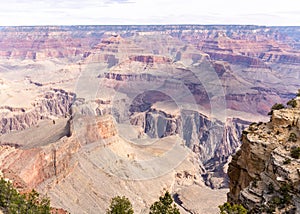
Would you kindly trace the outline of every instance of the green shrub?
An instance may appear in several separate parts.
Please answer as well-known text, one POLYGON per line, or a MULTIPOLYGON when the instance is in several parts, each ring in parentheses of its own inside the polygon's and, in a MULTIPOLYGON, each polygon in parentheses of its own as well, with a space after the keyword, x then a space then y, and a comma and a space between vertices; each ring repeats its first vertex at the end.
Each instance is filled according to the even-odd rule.
POLYGON ((288 141, 297 142, 297 135, 294 133, 290 133, 288 140, 288 141))
POLYGON ((293 108, 297 107, 297 101, 294 99, 290 100, 287 102, 287 105, 293 107, 293 108))
POLYGON ((120 197, 121 196, 117 196, 111 199, 111 203, 109 208, 106 213, 109 214, 132 214, 134 213, 131 202, 130 203, 129 199, 124 196, 120 197))
POLYGON ((282 200, 279 196, 275 196, 271 199, 270 203, 275 205, 277 207, 281 205, 282 201, 282 200))
POLYGON ((26 194, 21 194, 15 189, 11 183, 1 178, 0 181, 0 207, 4 212, 5 213, 13 213, 46 214, 50 214, 50 202, 49 198, 40 196, 39 193, 34 190, 26 194))
POLYGON ((275 103, 272 107, 271 110, 279 110, 285 108, 283 104, 279 103, 275 103))
POLYGON ((291 159, 287 158, 283 161, 284 166, 285 165, 290 164, 291 163, 291 159))
POLYGON ((274 193, 274 189, 275 191, 273 183, 269 183, 268 186, 268 193, 270 194, 274 193))
POLYGON ((268 114, 268 115, 272 115, 273 111, 275 110, 279 110, 285 108, 283 104, 279 103, 275 103, 271 108, 271 110, 268 114))
POLYGON ((180 214, 179 210, 174 203, 172 207, 173 200, 169 192, 167 191, 164 195, 159 198, 159 201, 154 202, 151 206, 150 209, 150 214, 180 214))
POLYGON ((219 206, 220 212, 222 214, 247 214, 247 209, 242 206, 244 205, 238 204, 231 205, 229 202, 228 202, 224 203, 225 204, 219 206))
POLYGON ((290 194, 291 189, 292 191, 292 187, 288 184, 284 183, 286 184, 284 184, 281 186, 279 191, 282 196, 281 202, 283 205, 287 205, 290 204, 291 200, 292 200, 292 196, 290 194))
POLYGON ((300 158, 300 147, 296 147, 291 149, 291 154, 290 152, 291 156, 292 157, 298 159, 300 158))
POLYGON ((243 135, 247 135, 249 132, 245 130, 243 130, 242 133, 243 135))
POLYGON ((282 207, 282 200, 279 196, 275 196, 269 201, 268 202, 265 210, 267 213, 271 213, 275 212, 277 206, 278 207, 282 207))

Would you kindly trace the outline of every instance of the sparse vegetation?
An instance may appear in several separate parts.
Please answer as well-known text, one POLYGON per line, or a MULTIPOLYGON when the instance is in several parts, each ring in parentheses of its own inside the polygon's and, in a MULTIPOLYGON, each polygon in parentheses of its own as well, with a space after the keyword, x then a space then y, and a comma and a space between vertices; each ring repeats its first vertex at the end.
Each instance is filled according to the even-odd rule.
MULTIPOLYGON (((273 196, 268 202, 266 205, 263 205, 263 210, 267 213, 271 213, 275 212, 276 208, 281 209, 282 209, 290 205, 291 205, 292 200, 292 196, 291 191, 292 189, 291 185, 284 183, 280 188, 276 195, 273 196), (279 192, 279 195, 277 195, 278 194, 279 192)), ((272 194, 276 193, 275 192, 273 189, 272 194)), ((270 189, 270 185, 269 184, 268 189, 270 189)), ((273 185, 272 187, 274 188, 273 185)), ((270 191, 269 192, 270 194, 270 191)))
POLYGON ((291 157, 298 159, 300 158, 300 147, 295 147, 291 149, 291 157))
POLYGON ((180 214, 179 210, 174 203, 172 207, 173 200, 169 192, 167 191, 164 195, 159 198, 159 201, 153 202, 155 203, 151 205, 150 210, 150 214, 180 214))
POLYGON ((279 103, 275 103, 272 107, 271 110, 279 110, 285 108, 283 104, 279 103))
POLYGON ((219 206, 220 212, 222 214, 247 214, 247 209, 245 208, 240 204, 234 204, 232 205, 228 202, 224 203, 224 204, 219 206))
POLYGON ((249 132, 245 130, 243 130, 242 133, 243 135, 247 135, 249 132))
POLYGON ((129 199, 124 196, 120 197, 121 196, 117 196, 111 199, 111 203, 109 208, 106 213, 109 214, 132 214, 134 213, 131 202, 130 203, 129 199))
POLYGON ((280 103, 276 103, 271 107, 271 111, 267 114, 269 115, 273 115, 272 114, 274 110, 279 110, 284 108, 286 107, 282 104, 280 103))
POLYGON ((297 142, 297 135, 294 133, 290 133, 288 140, 288 141, 297 142))
POLYGON ((271 213, 275 212, 277 206, 278 207, 282 207, 282 201, 280 197, 278 196, 274 196, 270 201, 269 200, 267 204, 264 208, 264 211, 266 211, 266 213, 271 213))
POLYGON ((268 186, 268 193, 270 194, 274 193, 274 189, 275 191, 273 183, 269 183, 268 186))
POLYGON ((291 159, 287 158, 283 161, 284 166, 285 165, 290 164, 291 163, 291 159))
POLYGON ((41 197, 37 191, 33 190, 26 194, 20 194, 13 186, 11 182, 7 181, 3 178, 1 178, 0 181, 0 210, 1 210, 5 213, 15 213, 38 214, 50 214, 50 201, 48 197, 41 197))
POLYGON ((281 203, 284 205, 290 204, 292 197, 290 194, 290 192, 292 188, 290 185, 285 183, 285 184, 281 186, 279 191, 283 197, 282 196, 281 203))
POLYGON ((297 101, 294 99, 290 100, 287 102, 287 105, 293 107, 293 108, 297 107, 297 101))
MULTIPOLYGON (((173 200, 169 192, 167 191, 164 195, 159 198, 159 201, 154 202, 151 206, 150 209, 150 213, 148 214, 180 214, 179 210, 173 202, 173 200)), ((111 199, 111 203, 109 207, 106 212, 108 214, 133 214, 134 212, 132 205, 128 198, 124 196, 117 196, 111 199)))

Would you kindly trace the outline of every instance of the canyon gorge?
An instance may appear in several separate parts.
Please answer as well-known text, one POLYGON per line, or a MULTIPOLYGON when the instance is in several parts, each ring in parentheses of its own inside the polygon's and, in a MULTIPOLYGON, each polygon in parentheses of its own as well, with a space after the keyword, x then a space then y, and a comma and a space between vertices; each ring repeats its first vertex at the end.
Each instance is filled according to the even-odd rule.
MULTIPOLYGON (((238 195, 251 195, 249 188, 242 191, 256 178, 259 185, 268 185, 267 180, 260 181, 262 171, 256 163, 256 157, 246 157, 251 153, 247 146, 256 147, 255 141, 243 132, 253 122, 261 121, 264 127, 270 129, 268 112, 274 103, 284 103, 293 98, 300 87, 300 27, 229 26, 173 25, 162 25, 134 26, 68 26, 0 27, 0 169, 4 177, 9 178, 20 191, 26 191, 33 188, 49 196, 53 207, 61 208, 71 213, 105 213, 111 198, 117 195, 124 195, 131 200, 136 213, 147 213, 151 204, 167 189, 172 194, 182 213, 218 213, 218 206, 226 201, 226 194, 230 189, 229 198, 235 202, 241 202, 238 195), (249 170, 243 171, 242 162, 249 162, 249 170), (237 175, 243 175, 234 184, 237 175)), ((280 118, 287 118, 273 111, 272 123, 284 123, 280 118)), ((267 156, 273 160, 281 153, 275 150, 267 156)), ((271 150, 268 145, 258 151, 271 150)), ((255 207, 249 202, 248 208, 255 207)))

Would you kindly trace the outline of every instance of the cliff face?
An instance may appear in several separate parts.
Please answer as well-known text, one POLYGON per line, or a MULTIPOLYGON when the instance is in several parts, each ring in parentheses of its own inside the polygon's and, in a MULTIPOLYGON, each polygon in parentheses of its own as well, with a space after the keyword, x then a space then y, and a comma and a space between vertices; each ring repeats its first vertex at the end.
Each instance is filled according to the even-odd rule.
POLYGON ((3 134, 7 133, 11 131, 22 130, 30 127, 37 124, 40 121, 44 119, 48 119, 60 117, 63 117, 69 114, 70 107, 73 102, 75 98, 75 93, 69 93, 63 90, 51 90, 42 95, 37 98, 30 108, 13 108, 8 106, 4 106, 0 107, 0 133, 3 134))
POLYGON ((253 124, 243 131, 242 138, 242 144, 240 149, 233 157, 228 170, 228 175, 230 179, 230 192, 228 195, 228 201, 235 203, 240 203, 253 212, 257 213, 277 211, 275 213, 297 213, 300 209, 298 202, 300 198, 299 191, 299 170, 300 164, 299 159, 300 109, 300 100, 298 96, 295 100, 297 107, 291 107, 279 110, 274 110, 270 122, 264 123, 253 124))
POLYGON ((66 31, 59 27, 39 27, 35 28, 29 27, 19 27, 15 28, 11 27, 6 27, 1 30, 0 34, 1 40, 0 45, 1 47, 0 56, 6 58, 10 59, 35 60, 45 60, 51 58, 58 58, 79 59, 84 54, 85 50, 91 48, 95 41, 99 41, 99 39, 94 38, 94 41, 92 41, 80 32, 75 33, 70 31, 66 31))
MULTIPOLYGON (((227 187, 226 163, 229 157, 240 144, 239 137, 243 128, 258 117, 264 119, 272 102, 285 102, 294 95, 295 88, 299 88, 299 28, 294 27, 222 26, 205 26, 188 25, 184 26, 126 26, 2 27, 0 34, 0 169, 22 186, 34 187, 43 192, 47 192, 56 205, 77 212, 99 213, 105 209, 111 197, 117 194, 129 195, 138 213, 146 213, 145 208, 157 199, 163 188, 179 194, 178 198, 187 210, 192 207, 191 212, 201 213, 201 206, 195 205, 196 201, 190 200, 188 195, 193 194, 196 198, 203 193, 204 183, 211 188, 227 187), (177 153, 168 153, 173 147, 177 153)), ((239 186, 243 187, 253 180, 253 173, 240 172, 245 178, 239 186)), ((287 116, 274 118, 273 123, 280 124, 291 119, 287 116)), ((260 152, 268 152, 274 148, 256 146, 260 152)), ((258 171, 264 167, 254 162, 248 162, 258 171)), ((237 186, 233 196, 242 188, 237 186)), ((260 158, 266 161, 270 154, 260 158)))
POLYGON ((196 153, 203 164, 207 171, 203 174, 207 185, 213 188, 227 187, 227 182, 225 173, 222 168, 224 164, 226 164, 228 158, 240 144, 239 137, 242 131, 250 122, 233 118, 229 118, 224 122, 213 120, 198 112, 194 111, 183 110, 175 114, 169 113, 171 112, 153 109, 149 109, 147 112, 139 113, 131 117, 131 124, 141 128, 141 132, 152 138, 162 138, 174 135, 179 135, 184 141, 186 146, 196 153))
POLYGON ((1 166, 0 170, 4 172, 4 176, 9 178, 14 182, 17 182, 19 178, 23 184, 20 188, 24 191, 35 188, 41 184, 44 185, 50 181, 59 181, 66 176, 73 170, 77 163, 73 158, 73 154, 77 152, 80 146, 78 143, 73 140, 70 140, 66 138, 62 138, 61 140, 54 145, 53 144, 45 146, 40 148, 36 148, 26 149, 18 146, 8 145, 2 145, 0 152, 1 162, 1 166), (9 170, 11 173, 7 176, 6 171, 9 170))
POLYGON ((26 191, 34 188, 49 195, 51 199, 52 206, 63 207, 73 213, 79 213, 94 207, 89 213, 102 213, 108 206, 112 197, 116 194, 128 195, 133 203, 136 211, 142 213, 148 212, 147 208, 155 201, 164 187, 175 191, 187 186, 203 186, 202 174, 204 170, 200 165, 197 156, 190 151, 184 149, 180 137, 170 136, 157 141, 154 145, 145 146, 135 145, 119 137, 113 117, 109 115, 101 116, 85 115, 77 112, 73 114, 71 120, 57 119, 54 125, 52 121, 41 123, 28 129, 0 136, 0 170, 5 178, 9 178, 20 191, 26 191), (67 127, 70 134, 54 140, 55 136, 65 132, 67 127), (182 159, 178 160, 178 152, 172 153, 174 147, 182 152, 182 159), (142 175, 142 181, 135 178, 142 175), (164 160, 159 161, 160 157, 164 160), (169 150, 171 154, 167 155, 169 150))
POLYGON ((26 189, 35 188, 41 186, 46 187, 52 183, 61 181, 75 169, 78 163, 76 155, 83 146, 103 139, 110 139, 117 135, 113 122, 109 116, 99 117, 91 117, 87 116, 77 117, 71 120, 65 119, 59 119, 55 122, 49 121, 40 122, 38 126, 33 126, 28 130, 18 131, 15 138, 14 132, 0 137, 0 155, 1 165, 0 170, 4 172, 5 177, 10 178, 13 182, 18 181, 23 184, 22 189, 26 189), (41 135, 38 137, 35 135, 41 135))
POLYGON ((138 116, 131 119, 131 124, 141 126, 147 135, 153 138, 162 138, 167 136, 179 134, 185 141, 186 146, 198 154, 201 160, 205 163, 212 159, 221 159, 229 156, 239 144, 238 136, 241 131, 250 122, 229 118, 227 119, 226 123, 219 121, 213 121, 201 113, 194 111, 188 111, 184 110, 178 114, 172 115, 162 111, 151 110, 142 115, 140 113, 138 116))

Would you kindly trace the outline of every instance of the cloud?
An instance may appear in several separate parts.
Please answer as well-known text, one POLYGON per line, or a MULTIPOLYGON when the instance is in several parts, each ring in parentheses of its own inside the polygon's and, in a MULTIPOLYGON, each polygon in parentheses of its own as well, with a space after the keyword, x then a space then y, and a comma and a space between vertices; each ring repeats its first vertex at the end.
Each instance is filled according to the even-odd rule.
POLYGON ((124 4, 131 3, 135 3, 135 2, 128 0, 108 0, 104 3, 111 4, 115 3, 124 4))
POLYGON ((294 0, 286 0, 285 5, 279 2, 268 0, 260 1, 262 0, 241 1, 231 0, 211 0, 203 2, 199 0, 102 0, 28 0, 11 0, 2 2, 0 10, 0 25, 86 25, 119 24, 246 24, 269 25, 299 25, 300 15, 300 9, 290 2, 294 0))

